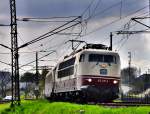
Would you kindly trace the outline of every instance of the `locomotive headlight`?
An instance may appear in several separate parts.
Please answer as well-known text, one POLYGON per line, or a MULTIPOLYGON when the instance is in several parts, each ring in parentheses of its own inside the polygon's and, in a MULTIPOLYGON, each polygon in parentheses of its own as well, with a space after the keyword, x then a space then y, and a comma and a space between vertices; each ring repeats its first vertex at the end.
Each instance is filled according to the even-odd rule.
POLYGON ((89 77, 88 82, 92 82, 92 79, 90 78, 89 77))
POLYGON ((114 80, 113 83, 116 84, 119 82, 116 80, 114 80))

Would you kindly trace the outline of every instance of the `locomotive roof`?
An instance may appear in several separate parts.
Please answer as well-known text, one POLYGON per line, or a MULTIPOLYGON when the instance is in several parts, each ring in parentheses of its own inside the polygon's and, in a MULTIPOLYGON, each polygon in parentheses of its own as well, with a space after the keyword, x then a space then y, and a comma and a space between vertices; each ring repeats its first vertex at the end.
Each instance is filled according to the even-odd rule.
POLYGON ((84 47, 83 45, 83 49, 99 49, 108 50, 110 48, 108 46, 101 44, 86 44, 84 47))
POLYGON ((107 53, 113 54, 117 54, 117 52, 112 51, 108 50, 98 49, 83 49, 85 50, 81 50, 81 51, 74 54, 76 55, 78 53, 89 52, 89 53, 93 52, 96 53, 94 52, 100 53, 98 52, 104 53, 108 54, 107 53))
POLYGON ((63 61, 71 58, 77 55, 79 55, 85 52, 89 53, 93 53, 91 52, 96 53, 101 53, 105 54, 103 53, 110 54, 118 54, 118 53, 113 51, 100 49, 80 49, 72 53, 71 54, 64 57, 63 61))

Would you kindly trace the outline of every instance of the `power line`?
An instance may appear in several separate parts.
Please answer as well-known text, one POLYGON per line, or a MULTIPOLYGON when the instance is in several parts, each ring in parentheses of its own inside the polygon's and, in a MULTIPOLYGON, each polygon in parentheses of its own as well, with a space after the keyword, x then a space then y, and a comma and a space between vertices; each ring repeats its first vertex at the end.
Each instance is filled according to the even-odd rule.
MULTIPOLYGON (((89 20, 94 16, 95 12, 99 5, 102 0, 98 0, 98 1, 91 15, 89 15, 89 17, 83 21, 88 21, 89 20)), ((92 4, 91 3, 91 5, 92 5, 92 4)))
MULTIPOLYGON (((55 21, 57 20, 53 21, 49 21, 43 20, 44 21, 40 20, 42 21, 36 20, 28 20, 28 22, 44 22, 48 23, 46 22, 52 23, 56 22, 60 23, 65 22, 70 22, 68 21, 55 21)), ((80 22, 78 21, 73 21, 76 22, 80 22)))
MULTIPOLYGON (((133 21, 132 20, 132 19, 124 25, 124 29, 119 31, 116 31, 117 34, 132 34, 141 33, 145 32, 143 33, 149 33, 149 31, 146 31, 150 29, 146 29, 137 31, 127 31, 136 25, 138 24, 136 23, 132 25, 131 25, 133 21), (127 26, 127 27, 126 28, 126 26, 127 26)), ((137 18, 140 16, 147 13, 150 13, 148 12, 144 13, 146 12, 143 13, 139 15, 138 16, 138 17, 136 15, 136 19, 137 18)), ((141 18, 142 20, 146 18, 141 18)), ((145 16, 150 15, 148 14, 145 16)), ((122 40, 122 39, 121 38, 121 40, 122 40)))
POLYGON ((0 52, 0 54, 10 54, 12 53, 0 52))
POLYGON ((32 20, 36 19, 41 20, 45 20, 56 19, 60 19, 65 18, 63 19, 70 18, 75 18, 76 17, 76 18, 80 16, 65 16, 67 17, 63 16, 65 17, 58 16, 60 17, 49 17, 45 18, 41 17, 43 18, 39 17, 35 17, 37 18, 33 17, 23 18, 19 19, 18 17, 17 21, 29 21, 30 19, 34 19, 32 20))
POLYGON ((115 23, 120 21, 121 20, 126 18, 142 10, 148 7, 149 6, 146 6, 142 8, 137 10, 136 11, 129 14, 125 16, 120 19, 120 18, 112 21, 112 22, 109 23, 97 28, 97 29, 94 30, 90 32, 83 36, 82 37, 86 36, 93 33, 98 31, 99 30, 104 28, 115 23))
MULTIPOLYGON (((69 36, 76 36, 76 37, 81 36, 81 34, 83 30, 82 23, 81 23, 81 29, 80 29, 80 32, 77 33, 75 33, 75 35, 73 35, 74 34, 74 32, 72 32, 75 27, 75 26, 74 27, 72 27, 71 32, 68 34, 69 35, 68 38, 66 38, 68 40, 69 36), (70 34, 70 35, 69 34, 70 34)), ((51 49, 50 48, 53 48, 59 46, 58 48, 60 48, 61 46, 65 44, 66 41, 65 40, 61 43, 54 46, 52 46, 48 48, 43 50, 51 49)), ((43 45, 46 46, 46 44, 48 44, 49 42, 52 41, 54 38, 51 39, 49 42, 47 42, 41 45, 43 45)), ((59 34, 59 33, 58 33, 59 34)))
MULTIPOLYGON (((76 36, 77 37, 80 33, 81 35, 82 29, 82 23, 81 26, 80 32, 76 33, 78 32, 74 33, 76 32, 72 32, 75 27, 75 26, 71 28, 71 30, 69 34, 66 34, 67 35, 69 36, 65 39, 68 39, 70 35, 71 36, 75 37, 76 36)), ((46 50, 50 48, 56 47, 58 45, 60 47, 60 46, 65 44, 66 41, 64 40, 63 42, 65 43, 60 43, 60 45, 57 44, 57 45, 53 46, 50 47, 46 49, 46 50)), ((44 42, 46 43, 42 43, 43 46, 45 46, 55 38, 49 39, 51 40, 44 42)), ((56 34, 60 34, 62 33, 58 33, 56 34)), ((45 49, 44 48, 44 50, 45 50, 45 49)), ((64 35, 65 35, 65 34, 64 34, 64 35)))
POLYGON ((93 15, 89 18, 85 19, 85 20, 89 21, 88 20, 97 16, 98 15, 102 14, 111 9, 114 7, 115 7, 121 4, 121 2, 118 2, 114 4, 107 8, 106 8, 103 10, 93 15))
MULTIPOLYGON (((18 36, 22 42, 22 43, 26 43, 25 42, 18 33, 18 36)), ((28 47, 29 50, 33 50, 32 49, 28 47)))
POLYGON ((4 63, 3 64, 11 66, 11 64, 1 61, 0 62, 0 63, 4 63))
POLYGON ((75 26, 81 23, 81 22, 78 22, 62 29, 61 28, 71 23, 72 22, 76 21, 77 19, 79 19, 80 17, 78 17, 74 19, 69 22, 68 22, 54 29, 55 29, 40 36, 38 38, 36 38, 20 46, 19 48, 22 48, 31 44, 46 38, 53 35, 56 34, 62 31, 66 30, 65 30, 70 28, 74 26, 75 26), (58 30, 57 32, 54 31, 58 30), (58 30, 58 29, 61 29, 61 30, 58 30), (55 32, 55 33, 52 33, 52 32, 55 32), (51 33, 51 34, 50 34, 51 33))
MULTIPOLYGON (((62 58, 65 54, 66 53, 68 53, 66 52, 70 50, 64 50, 63 55, 62 55, 58 58, 62 58)), ((67 48, 68 49, 70 49, 72 47, 71 43, 67 48)), ((75 38, 73 39, 76 40, 80 37, 82 37, 80 35, 75 38)), ((82 31, 81 30, 81 32, 82 32, 82 31)), ((65 43, 66 45, 66 42, 65 43)))
MULTIPOLYGON (((120 31, 124 31, 128 29, 130 29, 138 24, 139 23, 136 23, 132 25, 130 25, 134 22, 132 20, 128 20, 130 21, 125 24, 124 24, 123 28, 124 26, 123 30, 121 27, 120 29, 117 30, 120 31), (122 29, 122 30, 119 30, 121 29, 122 29)), ((150 15, 146 13, 150 13, 149 12, 145 12, 143 13, 135 16, 138 17, 143 15, 143 14, 147 14, 148 15, 144 15, 147 16, 150 15)), ((147 28, 146 30, 148 30, 147 28)), ((116 34, 116 31, 115 32, 116 34)))
MULTIPOLYGON (((6 65, 11 66, 11 64, 1 61, 0 62, 1 63, 2 63, 6 65)), ((27 70, 25 70, 21 68, 21 70, 25 71, 27 70)))
MULTIPOLYGON (((114 50, 118 51, 123 47, 129 38, 125 38, 127 39, 125 40, 124 41, 118 48, 117 50, 117 48, 114 50)), ((123 37, 123 39, 124 39, 124 38, 123 37)))
POLYGON ((92 0, 89 4, 87 8, 85 9, 81 15, 83 18, 83 16, 90 8, 94 2, 96 0, 92 0))
MULTIPOLYGON (((134 12, 129 14, 122 18, 112 21, 112 22, 100 27, 100 28, 97 29, 91 32, 90 32, 87 34, 85 35, 88 35, 92 33, 97 31, 98 30, 108 26, 121 20, 122 19, 127 18, 127 17, 136 13, 148 7, 146 6, 142 8, 137 10, 134 12)), ((125 43, 128 39, 122 44, 123 45, 119 47, 119 51, 121 48, 125 43)), ((120 43, 123 39, 124 39, 125 38, 121 39, 120 43)), ((116 3, 116 5, 117 5, 117 4, 116 3)), ((139 30, 139 32, 140 32, 140 31, 139 30)), ((147 32, 148 32, 148 31, 147 30, 147 32)))
MULTIPOLYGON (((35 60, 33 61, 32 61, 23 65, 22 65, 18 68, 21 68, 35 62, 37 61, 35 60)), ((53 51, 37 59, 39 60, 47 56, 48 56, 53 53, 57 51, 53 51)))

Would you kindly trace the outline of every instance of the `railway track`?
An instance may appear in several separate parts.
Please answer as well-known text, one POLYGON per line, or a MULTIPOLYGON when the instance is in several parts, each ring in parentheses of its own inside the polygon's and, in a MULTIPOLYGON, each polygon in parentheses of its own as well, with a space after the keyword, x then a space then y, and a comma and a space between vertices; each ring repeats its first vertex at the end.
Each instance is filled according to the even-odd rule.
POLYGON ((0 104, 8 103, 12 101, 0 101, 0 104))
POLYGON ((131 102, 133 103, 127 102, 114 102, 110 103, 98 103, 99 106, 103 106, 116 107, 126 107, 131 106, 129 107, 136 106, 150 106, 150 104, 139 103, 135 103, 131 102))

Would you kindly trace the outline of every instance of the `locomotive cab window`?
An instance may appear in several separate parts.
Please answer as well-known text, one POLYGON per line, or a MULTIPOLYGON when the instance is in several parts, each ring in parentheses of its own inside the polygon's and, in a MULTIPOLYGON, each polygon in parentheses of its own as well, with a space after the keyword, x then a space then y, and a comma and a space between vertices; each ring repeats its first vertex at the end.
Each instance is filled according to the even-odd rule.
POLYGON ((79 62, 84 62, 85 60, 85 54, 81 54, 80 57, 79 62))
POLYGON ((116 65, 116 57, 112 55, 108 55, 96 54, 89 54, 89 62, 100 62, 111 63, 115 63, 116 65))
POLYGON ((104 55, 104 62, 109 63, 116 63, 114 59, 114 56, 110 55, 104 55))
POLYGON ((103 62, 103 55, 97 54, 90 54, 89 57, 89 62, 103 62))

